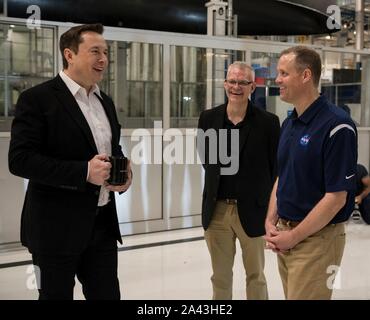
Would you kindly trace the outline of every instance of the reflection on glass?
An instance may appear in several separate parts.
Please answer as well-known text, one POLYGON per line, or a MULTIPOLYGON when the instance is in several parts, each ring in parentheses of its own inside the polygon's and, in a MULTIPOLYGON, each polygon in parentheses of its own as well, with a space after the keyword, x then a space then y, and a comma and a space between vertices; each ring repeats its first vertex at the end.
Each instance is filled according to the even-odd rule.
MULTIPOLYGON (((339 106, 343 105, 347 105, 351 111, 351 118, 358 124, 362 126, 368 126, 370 123, 370 112, 368 111, 370 104, 370 96, 364 93, 370 85, 370 59, 366 56, 351 53, 337 52, 332 52, 324 50, 322 53, 322 60, 321 93, 327 97, 331 102, 339 106)), ((279 116, 280 122, 284 121, 288 113, 295 107, 282 101, 279 97, 279 91, 275 82, 277 61, 278 63, 279 53, 252 52, 252 66, 256 73, 256 79, 257 87, 252 96, 252 100, 256 105, 265 109, 279 116)))
POLYGON ((54 55, 54 28, 43 27, 40 29, 30 29, 23 25, 15 24, 0 23, 0 121, 0 131, 9 131, 17 100, 22 91, 47 80, 53 77, 54 73, 54 55))
POLYGON ((251 56, 252 60, 252 67, 255 72, 255 78, 256 84, 261 86, 266 85, 273 86, 275 85, 275 81, 277 74, 277 64, 279 57, 279 53, 257 52, 252 52, 251 56))
POLYGON ((224 103, 226 100, 223 84, 225 79, 228 65, 234 61, 244 59, 244 52, 231 50, 219 49, 210 49, 191 47, 171 46, 171 81, 170 114, 171 118, 170 123, 170 127, 179 127, 183 128, 196 127, 200 113, 207 107, 212 107, 224 103))
POLYGON ((256 106, 266 110, 275 114, 279 117, 281 124, 287 116, 288 112, 292 110, 292 106, 280 100, 278 87, 275 82, 277 75, 277 65, 280 54, 279 53, 257 52, 252 52, 251 56, 252 60, 252 66, 255 71, 256 82, 257 86, 256 89, 252 95, 251 100, 256 106))
POLYGON ((157 44, 140 43, 120 41, 108 41, 110 62, 106 75, 100 85, 103 91, 107 92, 113 99, 117 108, 118 117, 123 128, 154 128, 154 121, 162 120, 163 111, 162 77, 162 46, 157 44))
POLYGON ((338 106, 347 106, 351 112, 351 116, 357 124, 361 124, 361 109, 362 104, 367 102, 362 101, 362 87, 366 84, 362 82, 363 73, 369 72, 362 67, 362 56, 350 53, 323 51, 323 68, 321 86, 321 92, 333 103, 338 106))

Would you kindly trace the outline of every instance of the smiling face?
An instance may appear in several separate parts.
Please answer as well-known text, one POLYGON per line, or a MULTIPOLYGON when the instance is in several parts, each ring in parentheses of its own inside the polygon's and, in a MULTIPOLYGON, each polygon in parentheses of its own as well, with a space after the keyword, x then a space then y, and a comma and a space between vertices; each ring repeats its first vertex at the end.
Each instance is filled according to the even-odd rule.
POLYGON ((88 31, 81 34, 82 41, 79 45, 77 54, 67 47, 64 51, 64 55, 68 63, 68 67, 65 71, 67 75, 71 77, 76 82, 88 91, 103 78, 103 74, 108 64, 107 54, 108 52, 107 44, 102 35, 97 33, 88 31))
POLYGON ((246 105, 248 100, 248 98, 255 88, 255 85, 252 72, 247 68, 241 68, 237 66, 231 66, 227 74, 227 78, 224 83, 225 92, 228 98, 229 103, 235 104, 246 105))
POLYGON ((295 60, 295 53, 289 53, 281 56, 278 62, 277 69, 278 73, 277 77, 275 81, 278 84, 280 92, 280 97, 283 101, 294 104, 300 100, 301 96, 305 94, 305 83, 307 83, 307 74, 308 70, 306 71, 302 71, 298 70, 295 60))

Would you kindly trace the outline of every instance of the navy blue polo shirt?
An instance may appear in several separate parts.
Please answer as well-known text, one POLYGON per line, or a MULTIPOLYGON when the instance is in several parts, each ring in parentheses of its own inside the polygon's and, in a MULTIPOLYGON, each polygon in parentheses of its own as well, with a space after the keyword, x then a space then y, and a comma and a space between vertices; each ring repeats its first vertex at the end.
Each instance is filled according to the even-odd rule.
POLYGON ((278 173, 279 179, 277 193, 278 216, 287 220, 300 221, 304 219, 313 208, 323 197, 326 193, 342 191, 348 191, 346 204, 337 214, 330 223, 337 223, 346 221, 353 211, 356 186, 357 142, 357 131, 355 125, 346 112, 330 103, 324 96, 319 96, 305 111, 299 118, 295 109, 283 123, 278 150, 278 173))

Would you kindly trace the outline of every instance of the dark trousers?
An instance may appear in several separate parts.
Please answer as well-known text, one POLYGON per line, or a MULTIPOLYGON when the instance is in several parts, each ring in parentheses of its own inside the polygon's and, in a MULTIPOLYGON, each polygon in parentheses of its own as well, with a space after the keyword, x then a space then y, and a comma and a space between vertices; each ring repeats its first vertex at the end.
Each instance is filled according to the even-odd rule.
POLYGON ((370 195, 369 195, 364 198, 359 206, 359 210, 362 217, 365 222, 365 223, 370 224, 370 195))
POLYGON ((37 282, 40 286, 39 291, 39 300, 72 300, 76 276, 82 285, 83 293, 87 300, 120 300, 120 294, 119 283, 117 275, 117 247, 115 235, 110 224, 109 213, 109 205, 98 211, 91 239, 87 248, 80 255, 58 255, 58 253, 52 254, 33 254, 32 257, 34 265, 38 266, 40 272, 36 272, 37 282))

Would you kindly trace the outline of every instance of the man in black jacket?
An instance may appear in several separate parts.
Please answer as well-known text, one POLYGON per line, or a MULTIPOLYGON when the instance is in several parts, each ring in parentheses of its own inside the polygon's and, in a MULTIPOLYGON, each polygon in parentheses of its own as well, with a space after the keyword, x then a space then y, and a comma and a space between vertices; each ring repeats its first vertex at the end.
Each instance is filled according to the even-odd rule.
POLYGON ((253 69, 243 62, 235 62, 229 66, 224 86, 228 99, 227 103, 203 112, 200 116, 198 128, 198 149, 205 171, 205 182, 202 206, 202 223, 205 230, 205 237, 212 261, 213 274, 211 278, 213 286, 213 299, 232 299, 233 266, 235 253, 235 239, 239 238, 246 275, 246 290, 248 299, 267 299, 268 295, 264 271, 264 241, 262 237, 265 233, 264 226, 269 196, 276 176, 276 152, 279 136, 280 125, 278 117, 254 106, 248 98, 255 88, 254 75, 253 69), (214 154, 218 155, 216 160, 214 154))
POLYGON ((131 184, 131 173, 126 184, 117 186, 107 184, 110 167, 108 155, 123 156, 119 143, 120 137, 120 127, 112 100, 99 89, 97 84, 102 78, 108 63, 107 56, 108 48, 103 36, 103 26, 99 24, 75 26, 62 35, 60 41, 60 48, 63 59, 63 70, 53 79, 23 92, 18 99, 15 116, 12 126, 9 154, 9 168, 12 173, 29 180, 21 220, 21 241, 32 254, 33 263, 37 266, 40 272, 36 272, 40 284, 39 299, 72 299, 75 274, 81 283, 86 299, 120 299, 120 293, 117 271, 117 241, 121 241, 114 196, 114 191, 125 192, 131 184))

